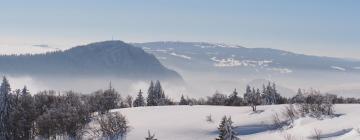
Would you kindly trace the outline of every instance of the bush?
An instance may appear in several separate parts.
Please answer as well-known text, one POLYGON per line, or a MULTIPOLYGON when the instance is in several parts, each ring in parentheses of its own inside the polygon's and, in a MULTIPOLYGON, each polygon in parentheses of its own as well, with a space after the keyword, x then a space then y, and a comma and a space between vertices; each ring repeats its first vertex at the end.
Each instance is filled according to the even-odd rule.
POLYGON ((108 137, 111 140, 123 139, 125 137, 129 130, 128 122, 126 119, 126 117, 121 114, 117 112, 115 113, 107 113, 103 115, 100 116, 97 120, 98 123, 100 127, 100 128, 97 130, 101 132, 104 137, 108 137))

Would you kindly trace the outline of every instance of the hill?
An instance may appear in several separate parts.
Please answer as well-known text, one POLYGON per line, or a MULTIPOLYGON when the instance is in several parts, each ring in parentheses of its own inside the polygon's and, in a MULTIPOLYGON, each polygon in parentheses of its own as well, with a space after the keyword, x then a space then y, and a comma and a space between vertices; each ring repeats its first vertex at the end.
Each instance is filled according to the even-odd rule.
POLYGON ((103 42, 91 43, 91 44, 74 47, 68 50, 51 52, 40 54, 14 55, 6 55, 0 56, 0 72, 3 73, 12 75, 49 76, 116 76, 124 78, 139 79, 150 79, 154 78, 159 79, 181 79, 180 75, 174 71, 165 67, 152 55, 147 53, 140 48, 131 45, 120 41, 105 41, 103 42))
POLYGON ((312 139, 315 129, 321 130, 321 138, 336 140, 349 140, 360 139, 360 134, 355 130, 359 128, 360 120, 358 118, 360 111, 355 109, 356 108, 360 107, 359 105, 335 105, 335 110, 337 114, 341 114, 341 116, 333 118, 326 118, 322 120, 306 117, 295 120, 294 127, 282 131, 269 129, 272 122, 272 117, 275 113, 279 113, 281 116, 281 111, 285 109, 285 105, 279 105, 259 106, 258 109, 264 111, 259 113, 253 113, 249 107, 235 107, 213 106, 169 106, 147 107, 130 108, 124 109, 113 110, 113 112, 120 112, 128 118, 131 129, 127 137, 128 140, 133 140, 144 139, 148 130, 155 134, 157 139, 178 140, 208 140, 215 139, 218 135, 217 128, 220 122, 221 118, 225 115, 231 116, 237 133, 241 140, 256 140, 260 139, 275 140, 283 140, 285 135, 288 134, 292 135, 296 139, 312 139), (211 113, 214 123, 210 123, 206 121, 206 116, 210 115, 211 113))

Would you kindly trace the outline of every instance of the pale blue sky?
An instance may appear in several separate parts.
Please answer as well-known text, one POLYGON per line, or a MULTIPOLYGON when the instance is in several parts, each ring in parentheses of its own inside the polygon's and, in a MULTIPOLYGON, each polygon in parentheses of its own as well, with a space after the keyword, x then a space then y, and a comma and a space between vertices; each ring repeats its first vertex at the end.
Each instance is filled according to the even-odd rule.
POLYGON ((248 47, 267 47, 287 50, 310 54, 344 57, 360 58, 360 1, 356 0, 236 0, 61 0, 57 1, 45 0, 10 0, 6 1, 0 0, 0 45, 14 45, 47 44, 58 47, 65 48, 75 45, 114 38, 129 42, 165 41, 169 40, 178 41, 199 41, 220 42, 238 44, 248 47))

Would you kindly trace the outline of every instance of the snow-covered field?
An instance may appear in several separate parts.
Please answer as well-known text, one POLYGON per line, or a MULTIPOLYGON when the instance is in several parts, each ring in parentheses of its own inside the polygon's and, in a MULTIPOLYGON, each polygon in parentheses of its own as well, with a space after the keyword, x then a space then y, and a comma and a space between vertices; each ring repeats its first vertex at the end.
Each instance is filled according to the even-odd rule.
POLYGON ((335 105, 335 111, 338 117, 328 118, 321 120, 310 118, 302 118, 295 120, 293 128, 282 130, 272 130, 268 127, 272 122, 272 117, 275 113, 279 113, 281 117, 282 110, 284 110, 285 105, 272 105, 270 106, 258 106, 259 113, 253 113, 249 107, 235 107, 213 106, 172 106, 144 107, 132 108, 113 110, 113 112, 118 111, 127 117, 131 127, 131 131, 128 133, 127 140, 140 140, 147 136, 148 129, 160 140, 214 140, 218 135, 217 128, 221 119, 224 115, 231 116, 234 123, 235 129, 242 140, 285 140, 284 135, 292 135, 295 139, 293 140, 302 140, 311 139, 314 134, 314 129, 320 130, 323 138, 329 140, 360 140, 360 129, 360 105, 335 105), (210 123, 206 121, 206 116, 211 115, 215 123, 210 123))

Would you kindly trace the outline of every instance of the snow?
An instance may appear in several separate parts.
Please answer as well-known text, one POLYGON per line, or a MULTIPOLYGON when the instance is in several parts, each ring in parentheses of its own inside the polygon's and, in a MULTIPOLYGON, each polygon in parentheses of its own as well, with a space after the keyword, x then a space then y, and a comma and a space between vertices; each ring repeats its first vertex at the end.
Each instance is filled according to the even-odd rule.
MULTIPOLYGON (((248 66, 253 67, 260 66, 265 67, 269 65, 273 61, 265 60, 258 61, 256 60, 238 60, 234 58, 227 58, 219 59, 216 57, 212 57, 211 60, 215 62, 214 65, 216 67, 230 67, 243 66, 247 67, 248 66)), ((234 57, 233 55, 232 57, 234 57)))
POLYGON ((342 71, 346 71, 346 69, 341 67, 336 66, 332 66, 330 67, 336 70, 342 71))
POLYGON ((184 55, 175 53, 176 52, 173 52, 169 54, 175 56, 186 59, 191 60, 191 57, 189 56, 184 55))
POLYGON ((355 67, 352 69, 360 70, 360 67, 355 67))
POLYGON ((157 139, 164 140, 196 140, 215 139, 218 135, 217 128, 221 120, 224 115, 231 116, 234 123, 235 129, 238 133, 241 140, 257 140, 261 139, 272 140, 284 140, 284 135, 289 134, 298 139, 311 139, 315 129, 321 130, 323 139, 334 140, 349 140, 360 139, 360 134, 356 131, 360 126, 360 110, 358 109, 360 105, 335 105, 335 111, 340 116, 333 118, 326 118, 322 120, 307 117, 298 119, 295 121, 293 127, 282 131, 278 130, 272 130, 268 127, 272 122, 272 116, 276 113, 281 115, 281 111, 284 109, 285 105, 273 105, 269 106, 259 106, 258 108, 259 112, 255 113, 252 112, 250 107, 236 107, 214 106, 176 106, 142 107, 113 110, 113 111, 118 111, 127 117, 131 127, 131 131, 128 133, 127 140, 136 140, 143 139, 147 134, 148 130, 155 134, 157 139), (210 123, 206 121, 206 116, 211 115, 215 123, 210 123))

